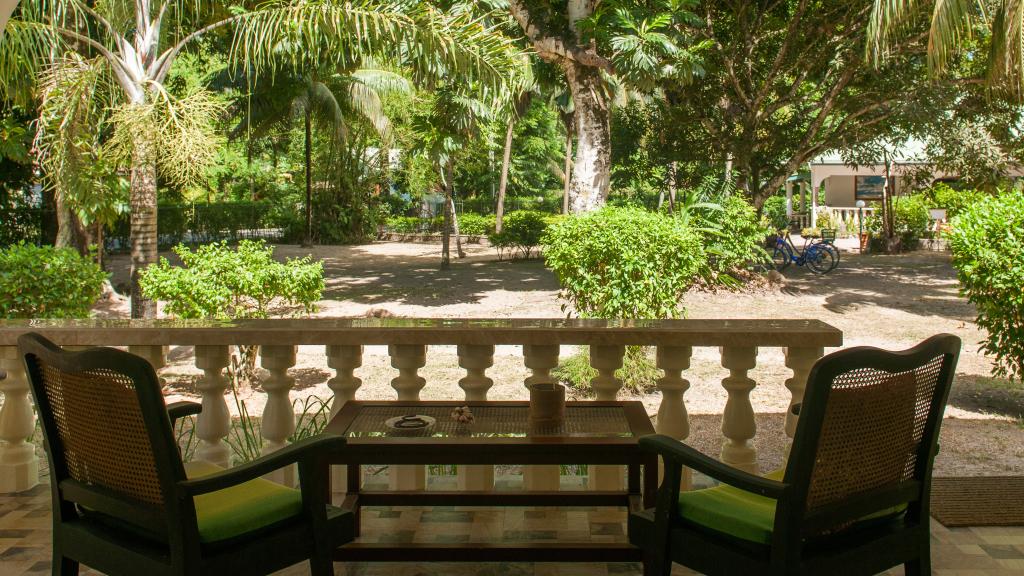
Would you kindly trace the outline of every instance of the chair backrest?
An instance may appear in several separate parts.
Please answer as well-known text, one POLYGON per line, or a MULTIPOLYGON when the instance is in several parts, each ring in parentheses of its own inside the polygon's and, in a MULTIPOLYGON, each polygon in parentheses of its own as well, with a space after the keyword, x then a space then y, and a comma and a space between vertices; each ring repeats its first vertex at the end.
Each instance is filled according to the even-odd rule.
POLYGON ((783 514, 797 522, 804 536, 834 532, 865 518, 910 503, 909 514, 927 510, 927 499, 939 428, 961 346, 959 337, 939 334, 908 350, 896 353, 868 347, 850 348, 822 358, 811 370, 785 480, 794 484, 793 509, 783 514))
POLYGON ((158 381, 152 366, 142 358, 112 348, 96 348, 78 352, 66 352, 36 333, 19 337, 19 346, 24 358, 43 431, 51 466, 51 481, 64 500, 72 501, 86 508, 146 528, 159 528, 159 516, 171 500, 177 483, 184 475, 158 381))

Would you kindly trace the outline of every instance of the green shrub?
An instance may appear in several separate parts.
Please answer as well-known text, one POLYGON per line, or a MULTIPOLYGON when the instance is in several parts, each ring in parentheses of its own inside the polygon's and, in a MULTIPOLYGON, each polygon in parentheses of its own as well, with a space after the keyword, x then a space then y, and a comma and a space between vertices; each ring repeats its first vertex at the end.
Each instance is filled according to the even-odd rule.
POLYGON ((719 205, 721 210, 699 212, 701 216, 697 218, 696 226, 700 229, 704 250, 709 256, 708 267, 712 273, 708 279, 719 284, 722 280, 721 275, 744 267, 751 263, 758 263, 766 260, 767 256, 763 246, 768 231, 758 220, 755 209, 739 193, 724 198, 719 205))
POLYGON ((108 277, 98 265, 69 248, 39 247, 29 244, 19 243, 0 249, 0 318, 83 318, 88 316, 90 309, 102 293, 103 282, 108 277))
POLYGON ((461 234, 473 237, 483 237, 494 233, 495 223, 495 215, 481 215, 473 213, 463 213, 458 220, 461 234))
POLYGON ((548 227, 547 219, 551 215, 541 212, 527 210, 511 211, 504 216, 502 231, 498 233, 492 233, 488 235, 489 242, 501 252, 508 251, 518 251, 525 258, 529 258, 535 248, 539 246, 548 227))
POLYGON ((927 233, 930 222, 929 201, 923 194, 916 194, 908 196, 894 198, 895 217, 894 221, 897 233, 900 235, 903 246, 909 248, 927 233))
MULTIPOLYGON (((653 390, 661 373, 648 353, 650 347, 627 346, 622 368, 616 371, 616 376, 621 379, 625 390, 633 394, 642 394, 653 390)), ((586 395, 592 395, 591 381, 599 372, 590 365, 589 348, 584 346, 575 354, 565 359, 552 372, 553 376, 570 387, 586 395)))
POLYGON ((283 263, 273 260, 273 248, 260 241, 242 241, 235 250, 222 243, 198 246, 194 252, 181 244, 173 250, 183 262, 181 267, 171 265, 166 258, 144 270, 139 278, 143 293, 147 298, 167 301, 167 313, 180 318, 214 318, 218 319, 267 318, 280 305, 302 306, 306 312, 312 312, 324 289, 323 267, 321 262, 312 262, 310 258, 290 259, 283 263))
POLYGON ((965 209, 952 223, 952 228, 948 235, 954 265, 957 269, 962 291, 978 309, 977 324, 989 333, 981 348, 995 359, 994 375, 1024 380, 1024 268, 1024 194, 1018 191, 984 199, 965 209))
POLYGON ((772 196, 765 201, 762 208, 762 215, 767 226, 774 230, 779 230, 789 228, 789 220, 786 209, 786 198, 782 196, 772 196))
POLYGON ((544 239, 545 259, 548 266, 554 270, 562 288, 561 295, 581 316, 604 318, 672 318, 680 316, 682 298, 705 264, 705 254, 697 234, 682 220, 635 208, 607 207, 595 212, 566 218, 549 229, 544 239))
POLYGON ((387 228, 393 233, 404 234, 409 234, 418 232, 422 224, 422 220, 416 217, 402 216, 388 218, 386 221, 387 228))
POLYGON ((951 219, 967 209, 991 196, 983 191, 971 189, 958 190, 951 187, 947 184, 939 182, 935 184, 925 193, 930 201, 930 208, 946 209, 947 218, 951 219))

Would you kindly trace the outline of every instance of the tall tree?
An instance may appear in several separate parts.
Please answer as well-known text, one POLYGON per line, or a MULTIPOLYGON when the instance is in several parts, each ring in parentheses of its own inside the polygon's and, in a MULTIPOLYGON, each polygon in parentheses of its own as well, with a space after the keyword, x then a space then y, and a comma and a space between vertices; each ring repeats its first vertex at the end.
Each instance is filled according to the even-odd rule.
POLYGON ((922 117, 936 117, 954 105, 961 89, 979 81, 967 74, 938 83, 929 79, 924 55, 926 35, 922 29, 890 45, 890 57, 877 69, 864 60, 865 37, 872 5, 864 0, 800 0, 763 5, 753 3, 725 4, 703 0, 696 9, 701 18, 688 24, 691 33, 700 43, 706 77, 699 83, 662 82, 669 113, 665 138, 680 161, 732 162, 736 183, 759 205, 782 186, 786 178, 822 152, 876 139, 889 133, 894 124, 906 124, 922 117))
POLYGON ((41 0, 22 4, 8 24, 0 50, 0 95, 27 92, 26 83, 66 50, 101 58, 103 67, 120 89, 121 104, 116 118, 122 143, 129 145, 132 266, 132 317, 154 317, 156 304, 143 298, 138 283, 140 271, 157 260, 157 173, 187 178, 204 168, 197 160, 209 155, 209 147, 200 144, 206 117, 217 111, 200 97, 174 102, 163 83, 180 53, 199 39, 223 27, 234 29, 230 59, 264 73, 279 65, 277 48, 282 44, 301 46, 302 64, 323 64, 348 54, 389 52, 408 61, 423 77, 460 73, 497 85, 503 80, 509 44, 503 35, 496 35, 467 13, 446 14, 424 2, 402 4, 327 0, 271 0, 252 11, 224 14, 216 4, 189 0, 114 0, 95 4, 84 0, 41 0))
POLYGON ((680 23, 693 18, 689 10, 693 0, 663 0, 646 3, 624 0, 563 0, 552 2, 533 0, 508 0, 511 14, 540 58, 561 68, 574 103, 573 120, 576 138, 576 153, 569 190, 569 203, 571 212, 584 212, 600 207, 608 197, 611 168, 611 96, 606 78, 613 73, 640 87, 653 88, 652 78, 663 76, 674 77, 690 75, 691 54, 679 47, 680 23))

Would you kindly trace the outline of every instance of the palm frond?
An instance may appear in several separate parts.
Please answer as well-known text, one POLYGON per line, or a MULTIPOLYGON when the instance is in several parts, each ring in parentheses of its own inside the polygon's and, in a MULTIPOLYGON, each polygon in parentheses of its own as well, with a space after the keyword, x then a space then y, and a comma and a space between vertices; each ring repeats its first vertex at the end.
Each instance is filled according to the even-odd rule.
POLYGON ((1005 90, 1020 99, 1024 98, 1024 3, 1020 0, 1003 0, 1000 10, 996 12, 992 25, 993 35, 988 69, 990 85, 1005 90))
POLYGON ((36 88, 36 79, 52 60, 54 54, 62 52, 62 40, 53 27, 39 22, 14 19, 8 22, 6 30, 0 44, 0 96, 21 103, 29 102, 36 88))

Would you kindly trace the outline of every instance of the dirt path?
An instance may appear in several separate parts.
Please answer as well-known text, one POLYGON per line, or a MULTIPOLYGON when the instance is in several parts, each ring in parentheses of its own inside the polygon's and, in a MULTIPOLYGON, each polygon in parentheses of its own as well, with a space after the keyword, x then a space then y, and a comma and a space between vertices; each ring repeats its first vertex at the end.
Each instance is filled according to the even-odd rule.
MULTIPOLYGON (((973 322, 974 307, 958 295, 954 271, 945 253, 919 252, 900 256, 864 256, 844 252, 840 267, 828 276, 814 276, 803 268, 790 268, 785 286, 752 293, 690 293, 685 300, 690 318, 818 318, 843 330, 846 345, 873 345, 891 349, 904 348, 940 331, 958 334, 965 343, 942 437, 942 451, 935 466, 938 475, 993 474, 1024 474, 1024 394, 1020 388, 989 378, 990 362, 977 351, 983 334, 973 322)), ((313 256, 324 262, 327 287, 318 317, 362 316, 369 308, 383 308, 400 317, 562 317, 555 278, 539 261, 498 262, 493 250, 480 245, 467 246, 468 259, 456 261, 448 272, 439 270, 439 247, 425 244, 378 243, 351 247, 278 247, 277 257, 313 256)), ((762 349, 752 377, 760 384, 751 395, 760 430, 755 441, 764 469, 779 464, 785 444, 781 424, 789 393, 782 384, 789 375, 779 349, 762 349)), ((720 415, 727 397, 719 382, 724 375, 717 350, 698 348, 686 377, 692 381, 685 400, 693 418, 690 442, 714 455, 721 444, 720 415)), ((429 382, 421 395, 426 399, 463 397, 456 381, 462 376, 453 347, 433 347, 423 374, 429 382)), ((523 357, 517 346, 497 349, 494 368, 487 372, 495 381, 489 397, 496 399, 525 398, 523 357)), ((331 396, 324 382, 331 377, 320 347, 301 347, 295 372, 297 396, 331 396)), ((357 373, 363 380, 360 398, 393 398, 389 383, 394 374, 384 347, 367 347, 363 366, 357 373)), ((190 347, 177 347, 170 352, 168 372, 172 393, 192 397, 198 371, 193 367, 190 347)), ((115 285, 125 280, 127 258, 115 258, 115 285)), ((114 316, 128 315, 124 301, 107 306, 99 313, 114 316)), ((261 412, 262 393, 246 398, 250 411, 261 412)), ((656 392, 642 398, 651 412, 656 412, 660 397, 656 392)))

